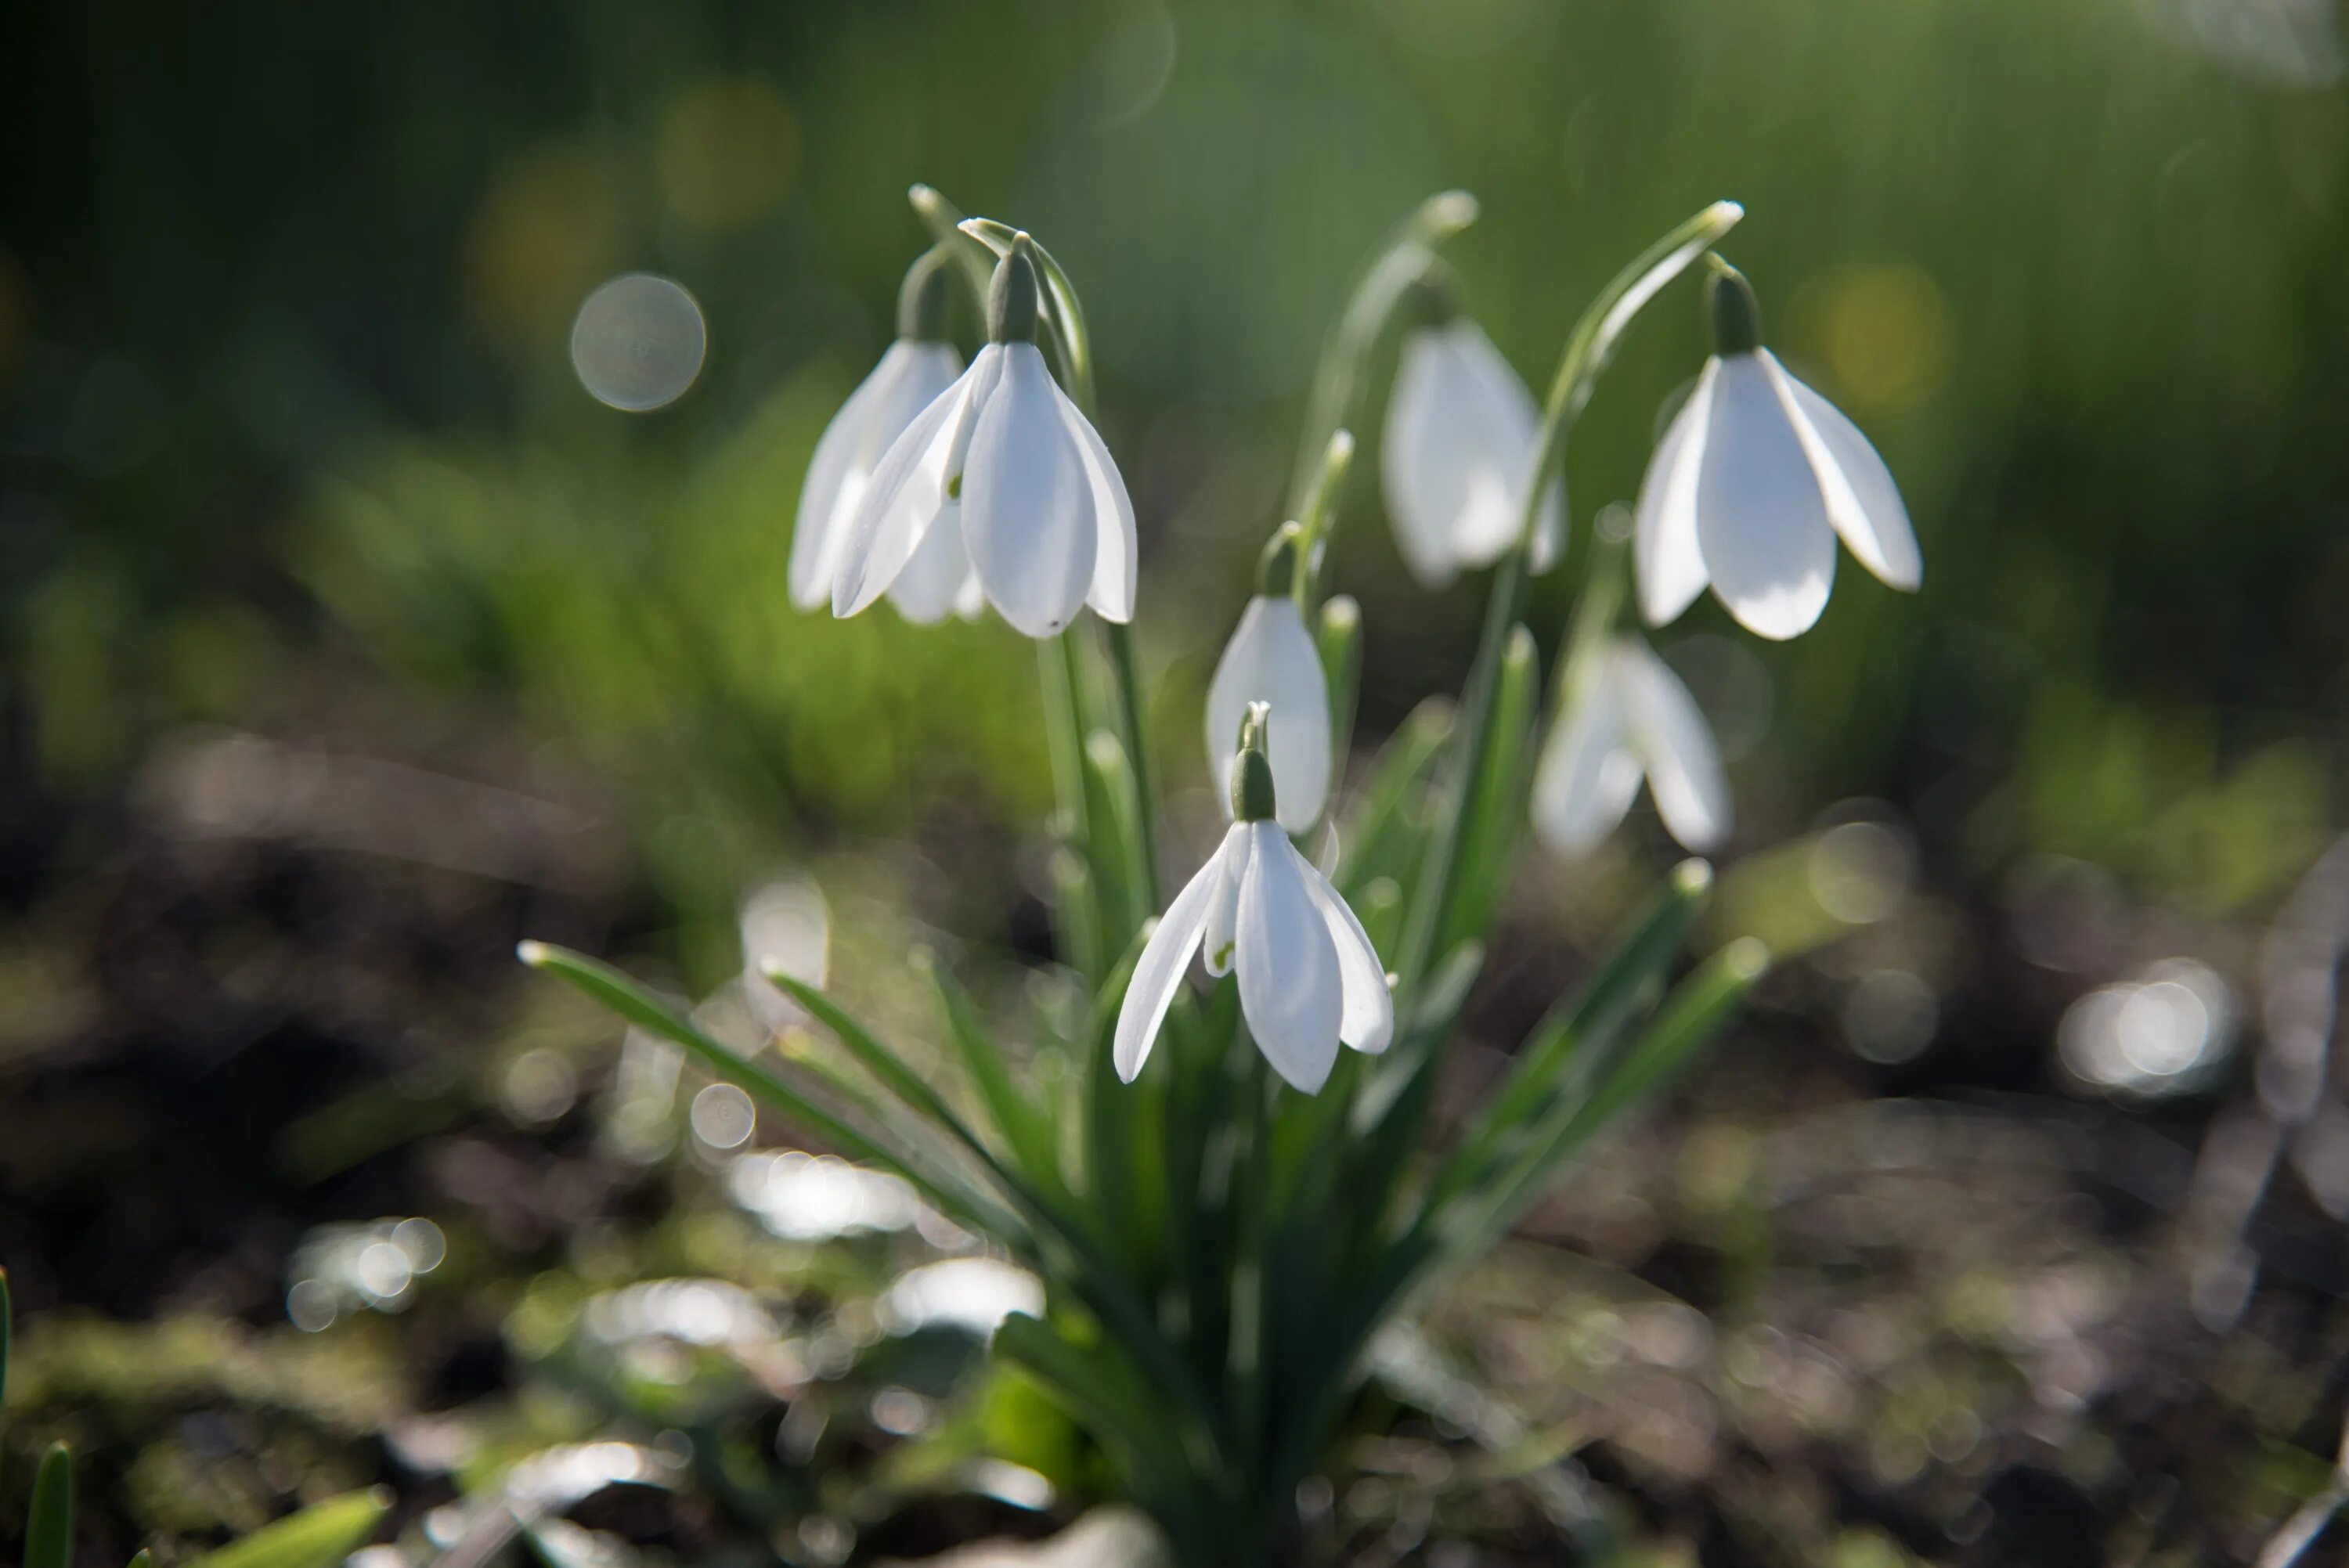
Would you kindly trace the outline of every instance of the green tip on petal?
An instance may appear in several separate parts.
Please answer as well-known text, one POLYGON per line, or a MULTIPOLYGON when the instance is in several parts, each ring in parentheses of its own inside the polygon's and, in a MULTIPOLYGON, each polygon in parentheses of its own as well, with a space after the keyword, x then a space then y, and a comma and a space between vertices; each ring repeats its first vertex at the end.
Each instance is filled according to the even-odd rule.
POLYGON ((1273 820, 1277 814, 1274 781, 1267 749, 1270 712, 1268 705, 1259 702, 1248 704, 1240 725, 1238 753, 1234 761, 1230 785, 1234 819, 1241 823, 1273 820))
POLYGON ((1708 292, 1710 319, 1717 354, 1724 357, 1753 353, 1762 343, 1760 310, 1754 293, 1743 273, 1715 255, 1707 256, 1713 273, 1708 292))
POLYGON ((1015 234, 1011 249, 999 261, 988 290, 988 320, 989 340, 997 345, 1034 341, 1039 308, 1039 285, 1033 242, 1024 231, 1015 234))

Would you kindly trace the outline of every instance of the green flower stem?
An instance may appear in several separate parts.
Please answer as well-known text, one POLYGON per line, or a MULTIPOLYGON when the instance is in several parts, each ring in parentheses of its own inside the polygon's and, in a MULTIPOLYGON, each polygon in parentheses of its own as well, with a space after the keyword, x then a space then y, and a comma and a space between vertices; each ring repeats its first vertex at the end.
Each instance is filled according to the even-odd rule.
POLYGON ((1357 445, 1350 430, 1340 428, 1330 434, 1297 519, 1297 566, 1288 589, 1302 612, 1310 616, 1319 584, 1319 561, 1328 534, 1334 523, 1338 500, 1341 494, 1357 445))
POLYGON ((1356 284, 1319 357, 1309 401, 1290 492, 1289 515, 1302 516, 1332 437, 1340 430, 1359 428, 1376 352, 1399 305, 1434 260, 1436 248, 1475 222, 1480 210, 1475 196, 1455 189, 1430 197, 1385 236, 1356 284))
POLYGON ((1535 461, 1524 490, 1517 539, 1495 569, 1475 662, 1462 698, 1456 775, 1439 806, 1438 820, 1415 895, 1398 967, 1400 993, 1417 987, 1435 956, 1433 947, 1449 913, 1466 803, 1471 799, 1489 747, 1494 696, 1512 629, 1523 611, 1527 554, 1549 479, 1561 464, 1568 432, 1634 316, 1658 292, 1729 232, 1744 214, 1737 203, 1722 201, 1712 204, 1658 242, 1615 276, 1580 316, 1567 343, 1547 399, 1535 461))

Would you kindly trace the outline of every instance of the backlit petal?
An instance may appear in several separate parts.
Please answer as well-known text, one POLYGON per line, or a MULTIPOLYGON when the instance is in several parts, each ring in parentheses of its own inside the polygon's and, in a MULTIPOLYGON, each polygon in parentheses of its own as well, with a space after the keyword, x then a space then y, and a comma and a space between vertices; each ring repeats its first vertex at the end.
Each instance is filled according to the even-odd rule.
POLYGON ((1204 944, 1205 965, 1211 975, 1221 976, 1233 968, 1239 899, 1253 842, 1243 823, 1230 826, 1216 854, 1217 878, 1206 915, 1204 944))
POLYGON ((1214 672, 1206 704, 1206 732, 1211 784, 1228 818, 1231 810, 1229 785, 1240 724, 1248 703, 1269 704, 1268 750, 1276 787, 1278 820, 1291 833, 1304 833, 1320 815, 1327 797, 1331 770, 1331 726, 1326 683, 1316 646, 1296 603, 1287 596, 1252 596, 1214 672))
POLYGON ((1112 1063, 1123 1080, 1130 1083, 1140 1072, 1200 942, 1208 904, 1217 880, 1219 854, 1197 872, 1158 922, 1136 963, 1122 1004, 1113 1040, 1112 1063))
POLYGON ((1912 591, 1921 584, 1922 560, 1906 509, 1888 466, 1857 428, 1817 392, 1793 377, 1765 349, 1758 355, 1776 383, 1821 486, 1831 523, 1857 560, 1878 579, 1898 589, 1912 591))
POLYGON ((1636 753, 1618 656, 1610 649, 1598 655, 1596 665, 1576 671, 1566 710, 1546 741, 1537 767, 1529 809, 1532 822, 1544 841, 1563 853, 1580 854, 1597 844, 1619 824, 1637 793, 1642 767, 1636 753))
POLYGON ((1344 1044, 1371 1055, 1385 1050, 1392 1038, 1393 1007, 1381 961, 1352 910, 1320 872, 1300 858, 1303 878, 1330 936, 1340 974, 1342 1007, 1339 1036, 1344 1044))
POLYGON ((1683 683, 1658 655, 1636 639, 1625 638, 1619 645, 1619 658, 1631 723, 1660 816, 1675 839, 1692 852, 1713 850, 1726 839, 1732 821, 1732 800, 1717 745, 1702 712, 1683 683))
POLYGON ((1261 821, 1244 825, 1252 841, 1238 910, 1237 959, 1242 1010, 1251 1034, 1277 1072, 1301 1093, 1318 1092, 1334 1066, 1344 1003, 1335 944, 1305 882, 1306 868, 1276 822, 1261 821))
POLYGON ((1784 401, 1758 356, 1747 354, 1720 360, 1698 480, 1697 533, 1705 570, 1716 593, 1742 624, 1762 637, 1784 640, 1814 625, 1831 593, 1837 537, 1826 517, 1825 498, 1784 401))
POLYGON ((964 408, 977 385, 990 375, 993 363, 986 350, 959 378, 929 404, 886 449, 861 499, 837 567, 831 595, 835 615, 851 615, 869 606, 892 584, 926 536, 942 506, 949 454, 964 408))
POLYGON ((905 619, 920 625, 940 622, 954 611, 958 597, 972 573, 962 538, 958 502, 948 499, 941 507, 939 515, 888 592, 890 601, 905 619))
POLYGON ((1135 521, 1131 499, 1117 467, 1097 430, 1065 394, 1059 394, 1059 405, 1064 421, 1077 445, 1085 470, 1097 531, 1096 560, 1086 602, 1105 620, 1124 624, 1132 620, 1135 603, 1138 549, 1135 521))
POLYGON ((873 430, 872 412, 905 374, 912 344, 901 340, 894 344, 834 415, 817 443, 805 477, 794 525, 788 575, 789 594, 795 607, 809 611, 828 601, 843 543, 868 471, 856 474, 854 496, 843 496, 856 458, 873 430))
POLYGON ((1092 582, 1098 547, 1089 484, 1077 443, 1059 412, 1060 393, 1034 344, 1002 345, 1002 377, 978 416, 963 472, 964 542, 989 601, 1010 624, 1030 637, 1049 636, 1063 629, 1081 608, 1092 582))
POLYGON ((1696 523, 1697 485, 1721 361, 1713 358, 1652 455, 1639 494, 1635 540, 1635 573, 1641 615, 1652 626, 1676 620, 1703 590, 1707 578, 1696 523))

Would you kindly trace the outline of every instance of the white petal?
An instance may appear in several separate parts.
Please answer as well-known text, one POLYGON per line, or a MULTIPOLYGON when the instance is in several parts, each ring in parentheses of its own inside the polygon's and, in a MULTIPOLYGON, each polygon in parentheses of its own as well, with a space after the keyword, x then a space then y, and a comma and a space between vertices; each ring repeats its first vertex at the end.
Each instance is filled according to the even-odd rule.
POLYGON ((1529 807, 1533 825, 1545 841, 1561 852, 1578 855, 1599 843, 1619 822, 1637 793, 1641 775, 1641 762, 1635 750, 1619 658, 1611 650, 1599 655, 1597 664, 1577 673, 1567 709, 1546 740, 1537 769, 1529 807))
POLYGON ((1138 547, 1135 521, 1131 499, 1116 465, 1098 432, 1074 403, 1056 388, 1061 413, 1083 461, 1098 532, 1095 569, 1086 602, 1105 620, 1124 624, 1132 620, 1135 603, 1138 547))
POLYGON ((907 620, 920 625, 939 622, 955 610, 958 597, 973 574, 963 542, 959 503, 949 499, 941 506, 939 515, 888 592, 889 600, 907 620))
MULTIPOLYGON (((834 415, 816 445, 805 477, 794 526, 788 573, 789 596, 795 607, 809 611, 828 601, 832 578, 854 510, 854 500, 843 505, 843 489, 873 428, 872 412, 905 375, 912 345, 901 339, 892 346, 834 415)), ((857 474, 855 490, 861 497, 864 474, 857 474)))
POLYGON ((957 381, 930 403, 886 449, 861 499, 836 570, 831 595, 835 615, 852 615, 869 606, 890 586, 926 535, 944 501, 947 464, 965 407, 983 384, 991 380, 997 362, 991 344, 957 381))
POLYGON ((1819 394, 1787 373, 1766 349, 1757 354, 1778 387, 1825 495, 1829 520, 1853 554, 1878 579, 1898 589, 1912 591, 1921 585, 1922 560, 1905 506, 1887 465, 1857 428, 1819 394))
POLYGON ((1393 1035, 1393 1008, 1382 965, 1375 948, 1350 906, 1317 869, 1304 862, 1303 877, 1331 938, 1340 975, 1343 1005, 1339 1034, 1345 1045, 1371 1055, 1386 1049, 1393 1035))
POLYGON ((1220 853, 1196 872, 1158 922, 1137 961, 1122 1004, 1113 1041, 1112 1062, 1123 1081, 1131 1082, 1140 1072, 1201 939, 1202 929, 1218 874, 1220 853))
MULTIPOLYGON (((1444 331, 1454 365, 1453 417, 1464 438, 1471 469, 1469 491, 1454 523, 1453 546, 1455 560, 1464 566, 1482 566, 1495 562, 1516 542, 1523 521, 1523 502, 1537 449, 1541 413, 1528 387, 1480 327, 1467 317, 1460 315, 1444 331)), ((1537 520, 1532 554, 1552 560, 1564 542, 1563 491, 1558 487, 1537 520)))
POLYGON ((1323 812, 1331 772, 1331 724, 1326 683, 1316 646, 1297 603, 1287 595, 1252 597, 1213 675, 1206 703, 1206 732, 1211 783, 1229 817, 1231 769, 1237 754, 1238 728, 1248 703, 1269 704, 1268 751, 1276 789, 1278 820, 1290 833, 1305 833, 1323 812))
POLYGON ((1432 590, 1446 586, 1458 572, 1452 544, 1452 521, 1466 479, 1444 420, 1454 367, 1441 334, 1418 330, 1407 335, 1402 346, 1381 448, 1381 478, 1387 508, 1402 560, 1423 587, 1432 590))
POLYGON ((974 623, 980 619, 984 612, 986 603, 983 587, 974 570, 967 575, 956 596, 953 608, 956 615, 962 620, 974 623))
POLYGON ((1731 798, 1718 748, 1704 716, 1685 686, 1661 659, 1637 639, 1626 638, 1619 644, 1619 658, 1632 728, 1644 760, 1649 784, 1662 820, 1676 840, 1693 852, 1715 849, 1726 837, 1733 820, 1731 798))
POLYGON ((977 418, 963 473, 964 542, 989 601, 1010 624, 1030 637, 1049 636, 1065 628, 1083 605, 1099 549, 1088 480, 1077 443, 1059 414, 1057 387, 1034 344, 1002 345, 1002 377, 977 418))
POLYGON ((1238 909, 1237 959, 1242 1010, 1251 1033, 1278 1074, 1302 1093, 1318 1093, 1334 1065, 1344 1003, 1335 944, 1305 882, 1307 868, 1276 822, 1261 821, 1245 825, 1252 842, 1238 909))
POLYGON ((1697 485, 1721 361, 1709 359, 1697 385, 1659 443, 1642 481, 1638 501, 1635 542, 1635 572, 1641 614, 1651 625, 1662 625, 1679 617, 1702 591, 1708 580, 1696 524, 1697 485))
POLYGON ((1216 855, 1217 879, 1206 916, 1204 944, 1206 966, 1211 975, 1221 976, 1233 968, 1239 899, 1253 841, 1244 824, 1234 823, 1228 830, 1216 855))
POLYGON ((1836 558, 1836 535, 1827 519, 1824 495, 1775 383, 1756 355, 1736 355, 1720 361, 1698 480, 1697 531, 1705 568, 1715 592, 1741 624, 1758 635, 1777 640, 1795 636, 1815 624, 1829 597, 1836 558))

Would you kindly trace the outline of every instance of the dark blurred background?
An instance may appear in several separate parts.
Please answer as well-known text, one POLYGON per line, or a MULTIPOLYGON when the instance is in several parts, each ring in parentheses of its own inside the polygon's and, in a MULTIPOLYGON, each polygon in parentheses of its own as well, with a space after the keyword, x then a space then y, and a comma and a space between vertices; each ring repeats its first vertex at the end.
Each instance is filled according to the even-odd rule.
MULTIPOLYGON (((2025 1167, 2014 1233, 1966 1243, 2011 1304, 2095 1270, 2106 1308, 1962 1376, 1943 1363, 1957 1308, 1902 1320, 1938 1390, 1891 1460, 1876 1402, 1817 1463, 1820 1515, 1904 1552, 1985 1552, 2053 1486, 2114 1561, 2231 1561, 2330 1464, 2344 1372, 2349 1115, 2332 1088, 2330 995, 2348 872, 2317 869, 2339 822, 2349 648, 2349 129, 2341 11, 2331 0, 1330 0, 1326 3, 971 3, 165 7, 98 0, 9 7, 0 40, 0 1251, 25 1307, 95 1326, 201 1321, 285 1336, 289 1260, 316 1225, 428 1213, 476 1247, 446 1322, 388 1363, 384 1412, 506 1389, 514 1270, 563 1266, 660 1208, 587 1125, 616 1037, 541 996, 509 961, 523 934, 615 953, 698 997, 739 968, 738 902, 773 874, 812 872, 829 894, 836 983, 887 996, 910 937, 956 933, 1015 995, 1042 948, 1033 829, 1049 799, 1030 650, 999 624, 931 631, 791 613, 782 581, 801 473, 822 425, 886 343, 898 274, 926 241, 903 196, 912 181, 1036 232, 1083 289, 1101 353, 1104 431, 1134 493, 1143 540, 1141 636, 1169 787, 1201 791, 1196 698, 1279 503, 1312 358, 1367 247, 1431 191, 1473 190, 1484 217, 1451 248, 1475 315, 1537 387, 1592 291, 1658 232, 1718 196, 1748 208, 1725 251, 1756 283, 1778 352, 1868 431, 1902 482, 1929 566, 1913 601, 1851 567, 1818 630, 1784 646, 1744 638, 1709 601, 1659 639, 1721 728, 1741 812, 1713 936, 1754 929, 1801 955, 1676 1118, 1632 1244, 1569 1203, 1547 1237, 1784 1342, 1796 1278, 1848 1313, 1934 1291, 1924 1232, 1791 1225, 1738 1272, 1707 1192, 1754 1226, 1812 1190, 1765 1158, 1838 1147, 1806 1119, 1963 1108, 1927 1159, 1961 1231, 2025 1167), (583 388, 572 334, 592 290, 642 271, 690 291, 708 346, 690 388, 649 413, 619 412, 583 388), (2258 1437, 2217 1482, 2127 1422, 2209 1431, 2212 1405, 2258 1437), (2129 1555, 2111 1542, 2130 1519, 2192 1520, 2189 1556, 2129 1555)), ((1366 607, 1363 748, 1466 666, 1478 600, 1414 591, 1386 534, 1371 462, 1358 464, 1331 576, 1366 607)), ((1645 814, 1592 863, 1527 858, 1485 1031, 1499 1049, 1662 864, 1668 847, 1645 814)), ((1642 318, 1568 454, 1578 542, 1598 504, 1634 493, 1663 403, 1706 349, 1691 289, 1642 318)), ((1635 1460, 1595 1460, 1677 1540, 1746 1527, 1727 1471, 1615 1435, 1635 1460)), ((167 1522, 201 1532, 303 1490, 282 1477, 167 1522)), ((303 1439, 352 1475, 406 1462, 349 1454, 382 1412, 303 1439)), ((1580 558, 1536 594, 1535 631, 1552 645, 1580 558)))

